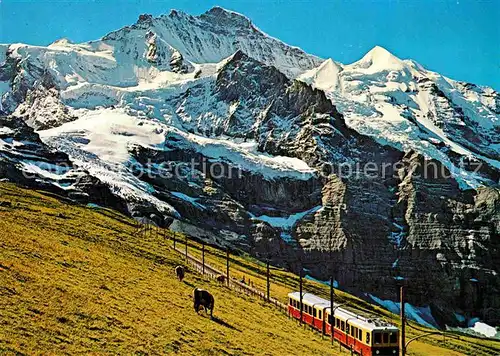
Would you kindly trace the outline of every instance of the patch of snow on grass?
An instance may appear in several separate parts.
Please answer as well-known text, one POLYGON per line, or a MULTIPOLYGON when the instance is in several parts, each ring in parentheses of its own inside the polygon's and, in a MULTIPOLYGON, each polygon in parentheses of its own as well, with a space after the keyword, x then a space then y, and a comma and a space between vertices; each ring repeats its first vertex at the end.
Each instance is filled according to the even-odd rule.
POLYGON ((492 338, 496 336, 497 332, 496 328, 493 327, 485 323, 481 322, 476 322, 472 328, 472 330, 485 336, 492 338))
MULTIPOLYGON (((430 328, 436 328, 438 324, 437 323, 432 315, 429 307, 416 307, 408 303, 405 303, 405 316, 410 319, 420 324, 430 328)), ((373 295, 369 294, 370 298, 383 307, 388 310, 395 314, 400 314, 400 304, 396 302, 388 300, 383 300, 373 295)))
MULTIPOLYGON (((478 318, 473 318, 468 323, 469 327, 465 328, 466 327, 448 327, 447 325, 447 330, 459 332, 475 336, 476 337, 483 337, 492 338, 500 340, 500 329, 489 325, 483 322, 478 318)), ((465 320, 464 316, 454 313, 458 321, 463 322, 460 320, 465 320)))

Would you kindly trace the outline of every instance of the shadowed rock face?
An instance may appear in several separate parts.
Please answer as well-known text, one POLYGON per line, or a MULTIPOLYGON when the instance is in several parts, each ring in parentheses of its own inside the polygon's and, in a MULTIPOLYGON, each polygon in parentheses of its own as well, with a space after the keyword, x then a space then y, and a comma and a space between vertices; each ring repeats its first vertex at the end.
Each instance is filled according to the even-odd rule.
MULTIPOLYGON (((402 256, 401 274, 406 269, 419 290, 425 291, 420 298, 438 301, 437 308, 447 308, 445 300, 453 300, 455 304, 468 315, 480 310, 481 316, 498 324, 499 316, 491 312, 491 308, 498 308, 500 302, 497 297, 500 287, 497 271, 500 260, 498 221, 500 217, 499 190, 494 188, 481 188, 476 191, 460 191, 455 181, 437 174, 427 179, 419 178, 421 167, 425 167, 423 159, 414 153, 405 158, 404 162, 407 168, 403 174, 400 189, 400 197, 406 206, 405 218, 408 229, 407 244, 412 248, 402 256), (439 289, 425 288, 426 285, 440 285, 439 289), (423 263, 414 263, 417 261, 426 261, 423 263)), ((438 164, 439 171, 444 172, 438 164)))
POLYGON ((419 154, 409 153, 401 160, 402 166, 397 172, 398 177, 384 183, 366 179, 343 181, 334 177, 324 185, 323 192, 323 210, 300 222, 295 231, 296 238, 306 240, 301 244, 304 248, 306 265, 325 280, 333 273, 342 286, 362 293, 369 290, 383 299, 397 300, 397 287, 402 283, 408 286, 410 303, 417 305, 430 305, 436 320, 444 325, 456 323, 449 312, 452 307, 468 316, 477 315, 498 324, 499 290, 499 280, 497 271, 500 260, 499 209, 499 190, 494 188, 482 188, 478 190, 460 191, 456 182, 448 177, 449 172, 437 162, 424 160, 419 154), (430 174, 423 178, 424 167, 429 167, 430 174))

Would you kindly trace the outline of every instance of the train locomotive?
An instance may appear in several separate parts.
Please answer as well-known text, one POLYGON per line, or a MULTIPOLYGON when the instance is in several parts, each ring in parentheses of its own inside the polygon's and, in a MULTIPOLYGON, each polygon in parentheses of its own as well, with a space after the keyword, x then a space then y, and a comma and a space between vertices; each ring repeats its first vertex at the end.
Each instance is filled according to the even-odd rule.
MULTIPOLYGON (((339 304, 334 303, 333 312, 329 301, 310 293, 302 293, 302 321, 326 335, 331 336, 333 331, 333 338, 338 341, 347 348, 363 356, 393 356, 399 354, 399 331, 397 327, 383 320, 366 318, 346 309, 341 308, 339 304)), ((299 320, 301 319, 300 306, 300 292, 293 292, 288 294, 288 309, 289 315, 299 320)))

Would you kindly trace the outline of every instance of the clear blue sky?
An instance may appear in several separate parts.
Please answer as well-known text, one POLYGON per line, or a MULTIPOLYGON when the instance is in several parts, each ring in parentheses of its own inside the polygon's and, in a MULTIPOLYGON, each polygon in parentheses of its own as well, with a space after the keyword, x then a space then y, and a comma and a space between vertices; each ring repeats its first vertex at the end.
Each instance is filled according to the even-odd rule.
POLYGON ((290 44, 298 46, 311 53, 325 58, 329 57, 344 63, 350 63, 360 58, 375 45, 383 46, 400 58, 412 58, 431 70, 437 71, 454 79, 467 81, 500 89, 500 0, 456 0, 452 1, 436 0, 371 1, 353 0, 304 0, 276 1, 272 0, 166 1, 146 1, 108 0, 84 1, 34 0, 30 1, 0 0, 0 43, 21 42, 32 44, 46 45, 56 39, 66 37, 75 42, 96 39, 111 31, 135 22, 141 12, 156 15, 167 13, 173 8, 197 15, 216 5, 245 14, 263 31, 290 44))

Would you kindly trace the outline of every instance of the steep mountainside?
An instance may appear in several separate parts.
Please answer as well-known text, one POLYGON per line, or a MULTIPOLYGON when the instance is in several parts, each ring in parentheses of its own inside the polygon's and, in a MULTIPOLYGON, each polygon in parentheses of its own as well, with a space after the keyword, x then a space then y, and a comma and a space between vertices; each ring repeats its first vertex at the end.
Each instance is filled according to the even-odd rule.
POLYGON ((361 133, 374 137, 382 144, 389 144, 403 151, 415 150, 430 158, 439 160, 455 173, 464 188, 469 186, 476 187, 478 177, 470 171, 477 171, 480 164, 484 170, 495 168, 490 176, 494 182, 498 183, 498 170, 500 166, 500 95, 490 88, 476 86, 468 83, 458 82, 426 70, 413 60, 401 60, 380 47, 375 47, 360 60, 352 64, 341 67, 335 66, 330 59, 317 68, 304 73, 300 78, 314 87, 325 91, 340 111, 344 114, 347 124, 361 133))
POLYGON ((261 33, 245 16, 216 7, 197 17, 174 11, 158 18, 142 14, 137 23, 108 34, 99 40, 77 45, 62 39, 45 48, 20 44, 0 45, 0 112, 6 116, 0 120, 0 176, 26 185, 61 191, 125 211, 221 244, 235 244, 298 273, 303 269, 318 279, 327 279, 333 272, 340 287, 363 296, 397 300, 397 284, 408 283, 411 303, 430 307, 438 324, 456 324, 477 317, 500 325, 500 293, 499 261, 500 202, 498 185, 500 168, 500 95, 490 88, 455 81, 426 70, 412 60, 401 60, 377 46, 356 63, 346 65, 316 57, 261 33))

